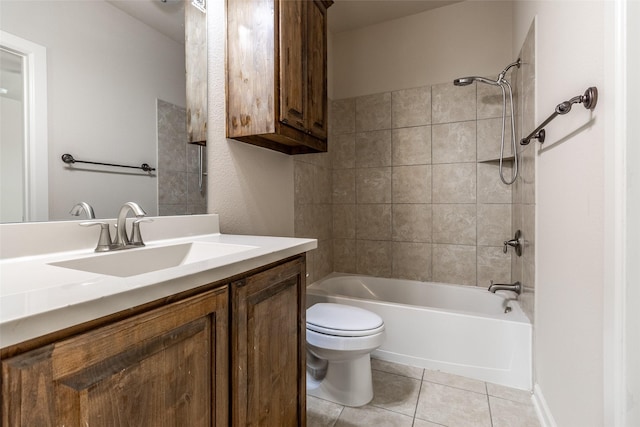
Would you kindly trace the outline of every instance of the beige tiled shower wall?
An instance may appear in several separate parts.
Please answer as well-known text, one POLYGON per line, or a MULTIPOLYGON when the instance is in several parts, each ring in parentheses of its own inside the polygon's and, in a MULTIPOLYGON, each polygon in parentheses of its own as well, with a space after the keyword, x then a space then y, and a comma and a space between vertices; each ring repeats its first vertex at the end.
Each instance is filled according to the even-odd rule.
MULTIPOLYGON (((339 100, 331 102, 330 149, 332 169, 333 270, 342 272, 470 285, 488 286, 490 280, 508 283, 511 279, 511 255, 502 253, 502 242, 512 236, 512 188, 500 182, 497 163, 500 147, 502 96, 499 88, 485 85, 458 87, 448 83, 339 100)), ((511 162, 507 162, 505 177, 511 177, 511 162)))
MULTIPOLYGON (((198 183, 198 146, 186 143, 185 139, 186 131, 186 112, 185 108, 157 99, 158 159, 158 214, 164 216, 171 215, 199 214, 207 212, 206 188, 201 192, 198 183)), ((206 184, 206 177, 203 182, 206 184)))
MULTIPOLYGON (((533 322, 534 318, 535 262, 535 163, 536 153, 539 144, 535 139, 528 146, 519 146, 519 164, 520 172, 518 178, 513 187, 512 210, 512 231, 521 230, 525 244, 522 257, 512 256, 512 277, 514 281, 520 281, 525 289, 519 299, 524 310, 533 322)), ((535 26, 533 23, 523 44, 520 54, 522 65, 514 74, 514 79, 513 83, 517 97, 515 101, 516 114, 518 127, 516 131, 520 138, 526 136, 538 125, 535 121, 535 26)))

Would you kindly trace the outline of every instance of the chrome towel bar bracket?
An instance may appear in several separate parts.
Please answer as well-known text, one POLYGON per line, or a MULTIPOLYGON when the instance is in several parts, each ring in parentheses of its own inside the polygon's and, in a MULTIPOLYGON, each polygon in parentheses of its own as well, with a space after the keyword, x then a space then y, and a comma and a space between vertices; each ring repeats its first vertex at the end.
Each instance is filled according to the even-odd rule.
POLYGON ((571 109, 573 104, 582 103, 586 109, 593 110, 597 104, 598 96, 598 92, 596 87, 589 87, 583 95, 579 95, 572 98, 557 105, 554 112, 539 126, 525 138, 520 141, 520 145, 528 145, 531 139, 537 139, 539 143, 544 143, 546 134, 544 127, 552 121, 557 116, 567 114, 571 109))

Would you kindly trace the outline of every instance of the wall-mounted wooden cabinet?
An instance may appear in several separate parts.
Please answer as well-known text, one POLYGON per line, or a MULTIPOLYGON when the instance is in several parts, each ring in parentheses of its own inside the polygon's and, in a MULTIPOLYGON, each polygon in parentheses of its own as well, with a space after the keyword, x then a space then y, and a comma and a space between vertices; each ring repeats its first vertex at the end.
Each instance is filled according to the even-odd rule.
POLYGON ((327 8, 334 2, 330 0, 227 0, 227 137, 290 154, 295 154, 327 151, 327 8))

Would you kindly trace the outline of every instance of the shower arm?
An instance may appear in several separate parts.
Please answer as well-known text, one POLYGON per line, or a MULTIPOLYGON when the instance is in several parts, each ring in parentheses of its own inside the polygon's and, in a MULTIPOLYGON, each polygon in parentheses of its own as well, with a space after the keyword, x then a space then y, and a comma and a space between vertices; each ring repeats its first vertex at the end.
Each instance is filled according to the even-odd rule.
POLYGON ((519 69, 521 65, 521 60, 519 57, 516 61, 508 65, 499 75, 497 81, 499 83, 503 81, 509 69, 515 66, 517 66, 519 69))
POLYGON ((586 109, 593 110, 597 104, 598 92, 596 87, 589 87, 583 95, 579 95, 572 98, 557 105, 553 113, 541 124, 525 138, 520 141, 520 145, 528 145, 531 139, 537 139, 539 143, 544 143, 546 137, 546 133, 544 129, 556 116, 566 114, 571 111, 572 104, 582 103, 586 109))

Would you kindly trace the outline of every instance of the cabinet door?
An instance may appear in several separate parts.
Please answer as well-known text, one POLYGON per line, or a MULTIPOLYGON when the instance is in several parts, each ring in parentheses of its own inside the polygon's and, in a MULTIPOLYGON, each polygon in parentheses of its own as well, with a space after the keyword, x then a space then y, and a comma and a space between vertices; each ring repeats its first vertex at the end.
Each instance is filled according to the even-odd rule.
POLYGON ((2 426, 197 426, 228 425, 228 291, 226 286, 166 306, 12 358, 2 361, 2 426))
POLYGON ((305 131, 305 108, 307 87, 305 75, 306 71, 305 59, 306 24, 305 17, 306 1, 277 0, 279 11, 279 50, 280 72, 279 80, 280 100, 280 121, 299 130, 305 131))
POLYGON ((297 427, 306 425, 306 395, 305 350, 306 328, 305 319, 304 258, 300 258, 233 284, 232 363, 232 425, 239 427, 258 426, 297 427))
POLYGON ((327 137, 327 34, 327 6, 318 0, 307 2, 307 60, 308 98, 306 112, 307 126, 312 135, 323 139, 327 137))

